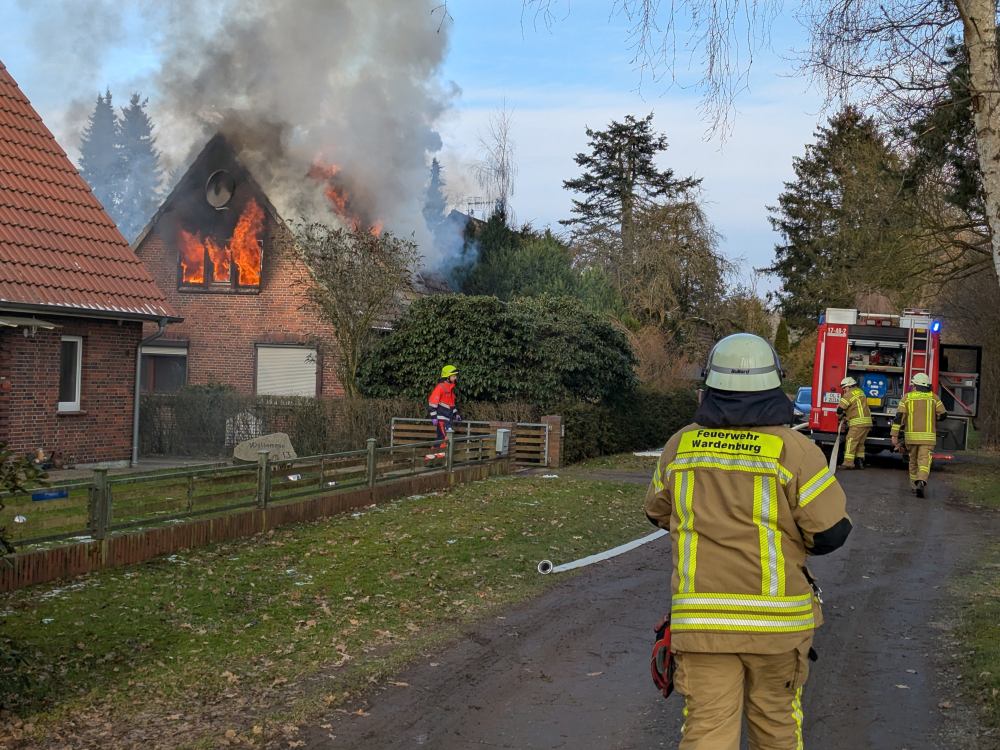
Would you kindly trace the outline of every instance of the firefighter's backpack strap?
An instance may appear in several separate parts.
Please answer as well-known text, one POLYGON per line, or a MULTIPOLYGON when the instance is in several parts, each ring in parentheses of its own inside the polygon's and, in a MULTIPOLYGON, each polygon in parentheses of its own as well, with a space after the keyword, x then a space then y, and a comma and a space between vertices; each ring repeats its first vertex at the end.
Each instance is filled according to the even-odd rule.
POLYGON ((666 614, 654 628, 656 636, 653 646, 650 665, 651 675, 654 683, 666 699, 673 693, 673 679, 676 666, 670 646, 671 642, 670 617, 666 614))

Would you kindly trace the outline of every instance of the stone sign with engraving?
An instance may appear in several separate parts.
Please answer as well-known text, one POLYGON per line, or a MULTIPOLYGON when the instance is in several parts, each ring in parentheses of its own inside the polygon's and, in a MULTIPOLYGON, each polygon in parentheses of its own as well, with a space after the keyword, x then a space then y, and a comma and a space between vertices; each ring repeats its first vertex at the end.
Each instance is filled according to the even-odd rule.
POLYGON ((259 451, 266 450, 270 451, 269 461, 286 461, 295 459, 297 456, 286 433, 272 433, 242 442, 235 447, 233 457, 238 460, 249 462, 257 462, 259 451))

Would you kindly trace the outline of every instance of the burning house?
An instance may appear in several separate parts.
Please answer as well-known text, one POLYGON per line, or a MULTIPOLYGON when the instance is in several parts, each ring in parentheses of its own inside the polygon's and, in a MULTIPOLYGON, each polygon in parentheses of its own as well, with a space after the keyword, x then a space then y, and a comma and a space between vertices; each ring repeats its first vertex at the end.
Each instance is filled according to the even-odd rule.
POLYGON ((40 457, 43 463, 123 465, 136 455, 132 429, 137 419, 136 377, 144 321, 155 331, 180 319, 4 66, 0 63, 0 440, 17 452, 40 457))
POLYGON ((168 329, 168 334, 143 347, 142 387, 144 392, 172 392, 186 384, 226 384, 245 394, 270 395, 338 396, 343 394, 333 366, 334 351, 329 347, 335 331, 307 305, 308 270, 293 246, 291 232, 252 175, 237 158, 234 147, 221 135, 217 135, 205 146, 134 243, 136 252, 185 321, 168 329))

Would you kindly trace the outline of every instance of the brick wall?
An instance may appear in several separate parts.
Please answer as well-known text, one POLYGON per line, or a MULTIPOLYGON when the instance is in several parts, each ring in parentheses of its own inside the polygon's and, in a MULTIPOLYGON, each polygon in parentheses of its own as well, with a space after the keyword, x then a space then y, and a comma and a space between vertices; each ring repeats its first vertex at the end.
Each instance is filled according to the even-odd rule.
MULTIPOLYGON (((309 274, 288 243, 289 231, 268 213, 265 234, 260 292, 255 294, 198 293, 178 290, 178 254, 168 222, 158 222, 136 248, 136 253, 151 273, 157 284, 184 322, 168 326, 163 340, 188 342, 187 384, 224 383, 245 394, 253 395, 255 391, 255 344, 298 344, 315 347, 319 354, 319 381, 317 394, 326 397, 343 396, 343 390, 334 370, 336 351, 334 330, 307 307, 306 292, 309 274)), ((146 335, 155 331, 155 326, 147 325, 146 335)))
POLYGON ((141 337, 141 323, 105 321, 39 315, 42 319, 62 326, 54 331, 39 331, 32 337, 25 337, 22 329, 0 329, 0 439, 17 452, 32 452, 41 446, 46 452, 58 451, 63 462, 70 464, 128 460, 131 456, 135 355, 141 337), (61 337, 65 335, 82 336, 81 411, 77 413, 58 413, 61 337))

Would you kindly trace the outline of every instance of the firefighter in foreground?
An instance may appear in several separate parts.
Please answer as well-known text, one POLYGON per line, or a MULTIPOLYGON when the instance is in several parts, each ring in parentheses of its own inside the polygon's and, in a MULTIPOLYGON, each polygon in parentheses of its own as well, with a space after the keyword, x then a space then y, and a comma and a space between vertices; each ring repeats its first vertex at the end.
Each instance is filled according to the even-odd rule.
POLYGON ((672 647, 676 659, 675 688, 686 700, 680 750, 738 750, 742 718, 746 717, 750 750, 796 750, 802 747, 802 688, 806 680, 814 631, 821 623, 820 600, 805 566, 806 556, 828 554, 843 545, 851 529, 844 493, 821 452, 809 439, 785 426, 792 422, 792 404, 780 388, 782 374, 778 357, 767 340, 744 332, 723 338, 712 350, 706 368, 706 392, 693 423, 671 436, 661 456, 644 504, 647 516, 656 525, 669 529, 672 543, 671 615, 672 647))
POLYGON ((905 448, 909 455, 909 476, 913 492, 919 497, 923 497, 931 467, 933 449, 937 441, 936 432, 938 418, 946 413, 946 409, 939 397, 931 391, 931 381, 925 373, 917 373, 911 380, 912 390, 906 393, 900 401, 891 430, 891 437, 894 448, 901 450, 901 442, 905 444, 905 448), (901 431, 904 437, 900 440, 901 431))
POLYGON ((458 410, 456 388, 459 370, 454 365, 446 365, 442 368, 440 378, 428 398, 428 410, 430 418, 434 423, 436 428, 438 441, 435 447, 438 452, 428 454, 425 459, 444 458, 449 435, 454 423, 462 420, 458 410))
POLYGON ((841 381, 842 397, 837 407, 838 418, 847 424, 846 446, 843 461, 839 468, 844 469, 865 468, 865 442, 873 424, 872 418, 866 395, 853 377, 846 377, 841 381))

